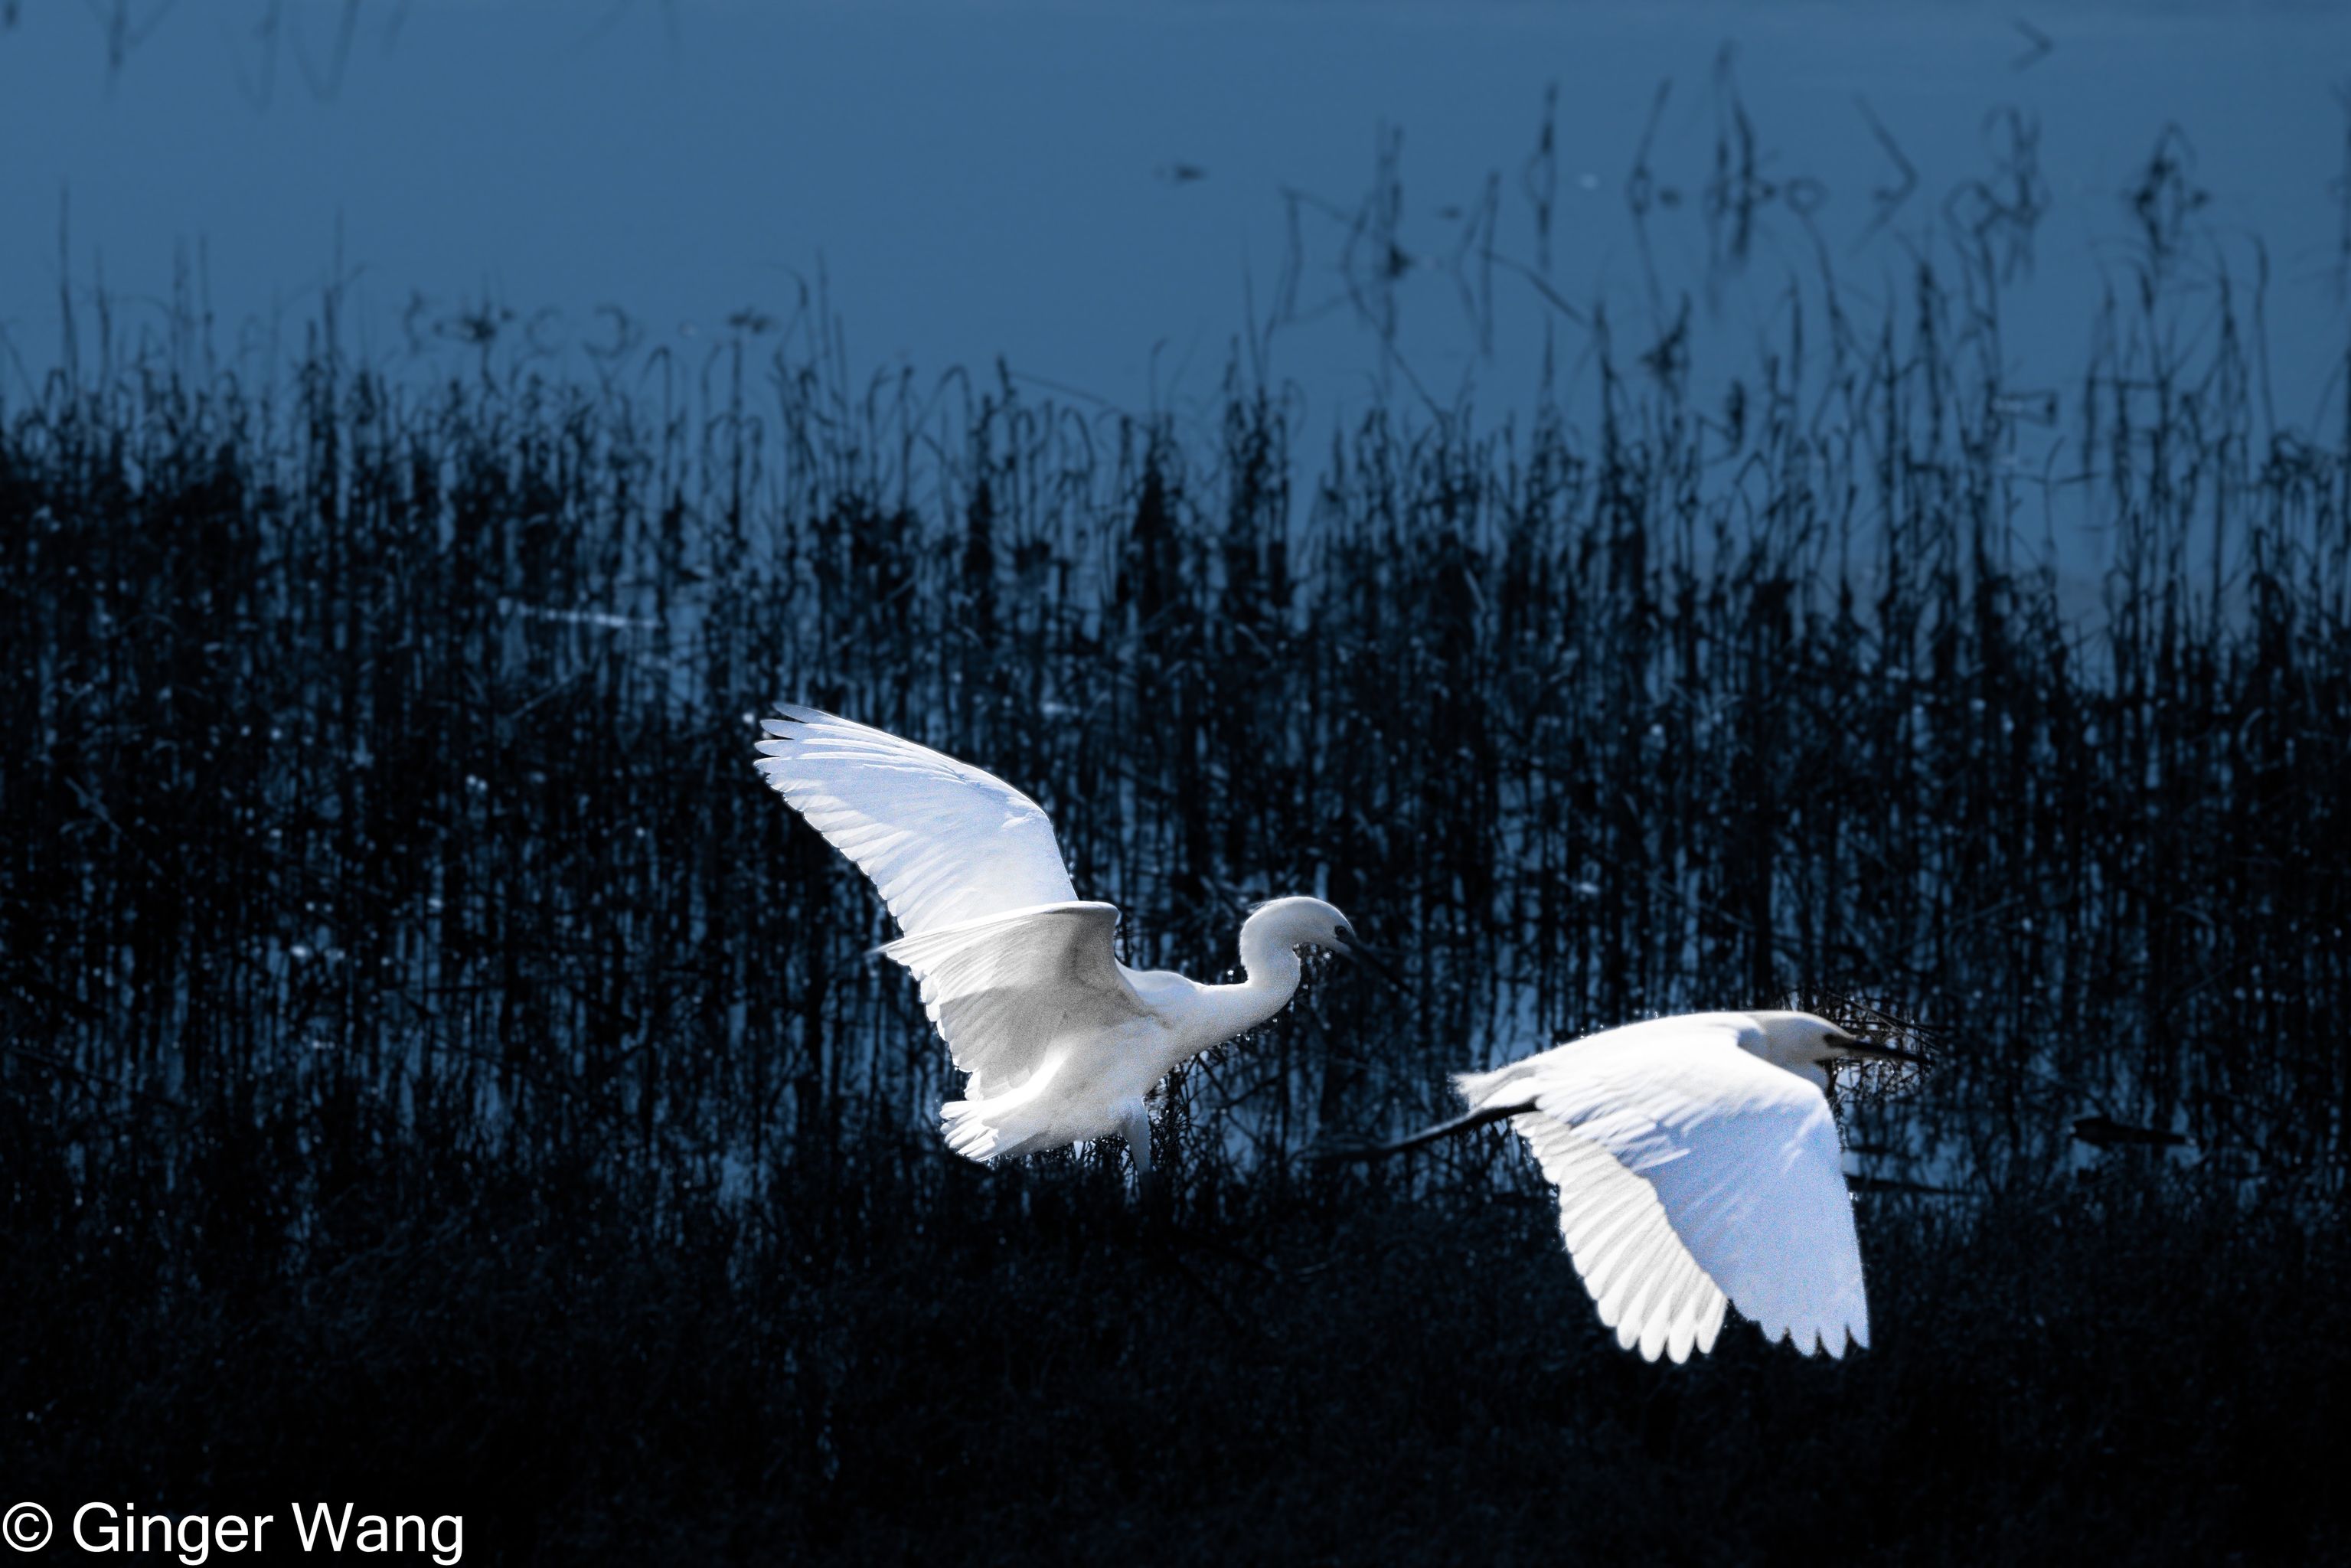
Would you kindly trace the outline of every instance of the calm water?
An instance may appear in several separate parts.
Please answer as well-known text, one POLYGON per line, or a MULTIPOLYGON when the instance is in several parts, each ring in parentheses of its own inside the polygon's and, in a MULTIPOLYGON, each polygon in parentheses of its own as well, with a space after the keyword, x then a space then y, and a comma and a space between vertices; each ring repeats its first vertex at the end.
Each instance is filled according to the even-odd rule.
POLYGON ((60 201, 70 201, 70 283, 117 296, 116 334, 161 331, 177 253, 202 257, 221 347, 285 359, 341 250, 360 343, 377 361, 467 366, 455 319, 490 306, 507 350, 528 344, 580 371, 627 311, 641 340, 697 359, 746 310, 785 330, 820 281, 856 371, 995 366, 1125 409, 1206 410, 1247 331, 1316 418, 1344 417, 1384 392, 1500 414, 1527 408, 1550 371, 1569 402, 1591 384, 1589 312, 1604 304, 1621 358, 1648 346, 1689 301, 1688 349, 1698 378, 1750 372, 1765 334, 1786 335, 1792 284, 1817 347, 1823 260, 1861 314, 1909 288, 1915 256, 1972 225, 2016 270, 1999 304, 2011 378, 2029 391, 2079 370, 2100 298, 2135 293, 2148 239, 2126 197, 2161 145, 2177 172, 2152 209, 2179 241, 2163 270, 2189 300, 2179 342, 2203 346, 2221 268, 2247 303, 2266 246, 2264 422, 2329 429, 2341 416, 2351 9, 2198 4, 2164 7, 1897 4, 1254 3, 729 5, 700 0, 559 8, 437 0, 360 9, 347 38, 337 5, 239 3, 167 10, 109 67, 109 35, 85 7, 26 7, 0 42, 0 308, 9 392, 60 353, 60 201), (1627 191, 1646 141, 1650 204, 1636 225, 1627 191), (1536 159, 1551 84, 1558 85, 1551 162, 1536 159), (1904 177, 1870 116, 1915 172, 1915 186, 1878 216, 1904 177), (1717 164, 1746 135, 1752 169, 1717 164))

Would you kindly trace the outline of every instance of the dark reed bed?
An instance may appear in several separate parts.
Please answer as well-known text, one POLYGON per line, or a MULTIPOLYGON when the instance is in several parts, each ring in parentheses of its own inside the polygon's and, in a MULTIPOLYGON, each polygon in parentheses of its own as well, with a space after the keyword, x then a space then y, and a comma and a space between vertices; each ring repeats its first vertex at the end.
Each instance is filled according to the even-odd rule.
POLYGON ((468 1513, 481 1555, 660 1560, 1673 1558, 2272 1560, 2351 1552, 2351 1524, 2320 1464, 2347 1380, 2340 1334, 2351 908, 2351 433, 2270 429, 2247 394, 2251 350, 2228 290, 2151 286, 2094 324, 2078 379, 2054 394, 2004 385, 1990 256, 1962 251, 1886 309, 1804 292, 1726 394, 1698 392, 1682 349, 1599 325, 1577 402, 1495 428, 1461 411, 1393 411, 1301 450, 1300 409, 1237 374, 1217 425, 1092 413, 973 378, 852 380, 831 338, 749 318, 700 365, 659 350, 575 384, 506 361, 486 320, 479 361, 434 384, 370 371, 340 347, 331 296, 290 385, 240 382, 183 338, 84 362, 0 408, 0 1157, 10 1270, 0 1301, 0 1469, 18 1493, 214 1511, 287 1493, 468 1513), (865 955, 885 929, 868 891, 751 773, 752 718, 778 696, 815 701, 995 767, 1053 811, 1079 885, 1124 904, 1130 958, 1214 972, 1250 898, 1315 890, 1405 958, 1404 995, 1328 975, 1261 1036, 1178 1078, 1160 1136, 1178 1176, 1168 1220, 1131 1212, 1113 1149, 992 1174, 950 1162, 928 1131, 946 1063, 904 981, 865 955), (1661 1372, 1604 1343, 1528 1174, 1499 1138, 1384 1169, 1332 1171, 1301 1157, 1317 1141, 1437 1110, 1446 1071, 1646 1011, 1857 992, 1940 1032, 1926 1082, 1847 1109, 1865 1169, 1949 1191, 1865 1200, 1877 1345, 1837 1370, 1729 1334, 1709 1364, 1661 1372), (2104 575, 2072 599, 2043 541, 2096 527, 2104 575), (2085 1115, 2185 1134, 2172 1155, 2077 1143, 2085 1115))

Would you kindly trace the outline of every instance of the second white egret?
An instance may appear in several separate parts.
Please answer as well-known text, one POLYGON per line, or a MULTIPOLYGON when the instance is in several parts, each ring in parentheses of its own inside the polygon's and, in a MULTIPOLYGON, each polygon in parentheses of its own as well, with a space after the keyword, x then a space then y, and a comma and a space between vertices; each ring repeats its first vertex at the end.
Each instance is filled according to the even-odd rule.
POLYGON ((980 1162, 1120 1134, 1140 1173, 1150 1170, 1149 1092, 1176 1066, 1271 1019, 1300 985, 1302 947, 1364 956, 1340 910, 1317 897, 1282 897, 1255 907, 1238 933, 1243 982, 1205 986, 1176 972, 1131 970, 1115 956, 1116 905, 1078 899, 1046 814, 1033 800, 992 775, 919 745, 813 708, 787 705, 766 726, 757 768, 792 807, 872 879, 905 935, 880 949, 915 975, 927 1012, 967 1080, 963 1099, 945 1103, 943 1132, 953 1150, 980 1162))
POLYGON ((1859 1038, 1810 1013, 1755 1010, 1664 1017, 1602 1031, 1492 1070, 1454 1078, 1469 1114, 1363 1155, 1395 1153, 1505 1119, 1525 1139, 1558 1195, 1562 1233, 1580 1276, 1618 1343, 1651 1360, 1711 1351, 1729 1304, 1758 1323, 1767 1338, 1841 1357, 1848 1343, 1865 1348, 1870 1332, 1860 1255, 1834 1119, 1826 1097, 1830 1063, 1845 1059, 1919 1061, 1914 1052, 1859 1038))

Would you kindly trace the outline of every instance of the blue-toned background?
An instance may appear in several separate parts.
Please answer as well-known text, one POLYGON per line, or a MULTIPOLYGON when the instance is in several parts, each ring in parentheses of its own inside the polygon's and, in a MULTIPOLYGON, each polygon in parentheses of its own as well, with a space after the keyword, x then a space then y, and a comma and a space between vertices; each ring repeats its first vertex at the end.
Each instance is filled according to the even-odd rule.
POLYGON ((2351 25, 2330 6, 1434 5, 0 3, 0 1490, 192 1515, 317 1497, 466 1520, 478 1561, 2336 1561, 2351 1527, 2326 1457, 2343 1400, 2351 822, 2351 25), (1398 957, 1400 990, 1321 972, 1269 1027, 1171 1075, 1155 1133, 1167 1204, 1146 1213, 1117 1144, 984 1168, 946 1153, 935 1120, 956 1084, 869 890, 750 770, 760 710, 813 701, 995 768, 1048 808, 1079 889, 1122 904, 1129 959, 1216 976, 1251 900, 1314 891, 1398 957), (1736 1324, 1703 1362, 1656 1368, 1614 1347, 1557 1242, 1552 1195, 1501 1137, 1344 1167, 1316 1155, 1447 1111, 1447 1075, 1640 1015, 1790 1001, 1900 1032, 1935 1058, 1917 1080, 1840 1086, 1875 1330, 1865 1354, 1812 1361, 1736 1324))

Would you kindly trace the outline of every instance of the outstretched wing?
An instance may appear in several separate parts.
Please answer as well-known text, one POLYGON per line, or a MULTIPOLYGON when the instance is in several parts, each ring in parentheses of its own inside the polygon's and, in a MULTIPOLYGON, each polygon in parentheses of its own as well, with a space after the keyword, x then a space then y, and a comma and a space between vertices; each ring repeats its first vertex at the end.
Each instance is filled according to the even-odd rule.
POLYGON ((1560 1191, 1562 1233, 1604 1323, 1647 1359, 1711 1350, 1728 1300, 1773 1339, 1788 1336, 1799 1350, 1842 1355, 1847 1340, 1865 1347, 1869 1334, 1860 1257, 1833 1115, 1815 1086, 1740 1049, 1737 1025, 1725 1017, 1659 1020, 1575 1041, 1490 1073, 1464 1075, 1460 1085, 1474 1107, 1531 1103, 1533 1108, 1510 1118, 1560 1191))
POLYGON ((809 707, 787 705, 767 723, 757 768, 791 806, 871 878, 901 926, 910 936, 1016 909, 1075 902, 1076 895, 1046 814, 1027 796, 983 770, 881 731, 809 707))
POLYGON ((929 1016, 946 1040, 956 1065, 972 1074, 965 1092, 970 1100, 987 1100, 1020 1086, 1074 1040, 1091 1038, 1151 1014, 1114 957, 1113 938, 1120 916, 1114 905, 1094 902, 1071 902, 999 915, 900 938, 881 949, 916 975, 929 1016))

